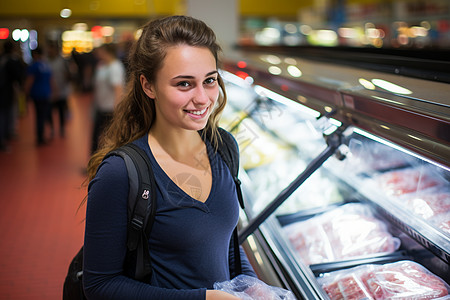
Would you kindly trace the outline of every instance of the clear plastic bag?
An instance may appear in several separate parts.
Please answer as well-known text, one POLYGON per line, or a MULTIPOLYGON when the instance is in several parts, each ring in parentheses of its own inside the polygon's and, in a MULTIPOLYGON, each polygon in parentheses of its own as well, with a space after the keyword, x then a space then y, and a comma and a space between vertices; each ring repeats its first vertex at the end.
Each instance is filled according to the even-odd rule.
POLYGON ((449 287, 445 282, 422 266, 412 261, 405 261, 407 260, 383 265, 362 265, 354 268, 327 273, 320 278, 318 278, 318 282, 327 293, 331 300, 350 299, 348 300, 369 299, 379 300, 390 299, 418 300, 421 299, 448 299, 449 287))
POLYGON ((407 194, 422 191, 434 187, 444 186, 448 184, 436 170, 430 167, 416 167, 414 168, 410 168, 387 172, 375 177, 375 179, 379 186, 387 195, 397 197, 407 194))
POLYGON ((396 201, 405 207, 414 214, 428 221, 432 225, 441 230, 448 235, 450 234, 450 187, 438 187, 429 189, 419 192, 405 195, 405 196, 396 198, 396 201))
POLYGON ((390 253, 398 249, 400 245, 400 240, 392 236, 387 229, 386 225, 374 217, 370 209, 367 205, 356 203, 350 203, 304 221, 293 223, 284 227, 285 233, 303 261, 307 264, 314 264, 354 258, 379 253, 390 253))
POLYGON ((296 300, 296 299, 292 292, 281 288, 280 287, 270 286, 266 284, 262 281, 254 277, 246 275, 240 275, 229 281, 219 282, 214 283, 214 289, 223 291, 235 296, 243 300, 296 300))

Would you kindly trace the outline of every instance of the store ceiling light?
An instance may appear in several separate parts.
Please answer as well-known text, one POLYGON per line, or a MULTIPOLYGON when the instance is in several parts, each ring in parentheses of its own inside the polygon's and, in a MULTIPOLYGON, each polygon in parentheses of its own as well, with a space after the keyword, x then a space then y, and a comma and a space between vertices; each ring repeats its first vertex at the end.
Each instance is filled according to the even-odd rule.
POLYGON ((271 73, 273 75, 279 75, 283 72, 282 71, 279 67, 275 66, 270 66, 268 69, 269 73, 271 73))
POLYGON ((12 37, 14 41, 18 41, 20 38, 21 34, 21 30, 19 29, 15 29, 12 33, 12 37))
POLYGON ((304 25, 306 24, 300 26, 300 32, 305 35, 307 35, 311 34, 312 30, 312 28, 308 25, 304 25))
POLYGON ((291 57, 286 57, 284 60, 285 63, 291 65, 296 65, 297 63, 296 59, 291 57))
POLYGON ((297 66, 291 65, 287 67, 287 70, 290 75, 297 78, 302 76, 302 74, 301 70, 296 67, 297 66))
POLYGON ((24 42, 28 40, 30 34, 28 30, 26 29, 20 30, 22 29, 15 29, 12 33, 12 37, 14 41, 19 41, 24 42))
POLYGON ((361 85, 365 88, 371 90, 375 90, 375 88, 376 88, 374 84, 368 80, 367 80, 363 78, 359 78, 359 80, 358 80, 361 85))
POLYGON ((260 56, 260 58, 262 61, 267 62, 271 64, 277 65, 281 63, 282 62, 280 58, 278 56, 274 55, 264 55, 260 56))
POLYGON ((21 35, 21 39, 19 39, 23 42, 26 42, 28 40, 29 36, 29 31, 25 29, 23 31, 22 29, 21 35))
POLYGON ((410 90, 385 80, 379 79, 372 79, 371 82, 375 85, 381 88, 389 91, 394 93, 407 95, 412 94, 412 90, 411 92, 410 90))
POLYGON ((284 26, 285 31, 291 34, 293 34, 297 33, 297 26, 293 24, 289 23, 284 26))
POLYGON ((60 16, 63 18, 68 18, 70 17, 72 13, 71 9, 67 8, 65 8, 60 11, 60 16))

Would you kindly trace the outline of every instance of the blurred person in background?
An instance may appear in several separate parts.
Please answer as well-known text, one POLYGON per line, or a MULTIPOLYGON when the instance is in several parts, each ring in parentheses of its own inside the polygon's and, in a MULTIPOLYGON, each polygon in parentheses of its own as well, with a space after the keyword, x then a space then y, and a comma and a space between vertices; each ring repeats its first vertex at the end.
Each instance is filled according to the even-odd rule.
MULTIPOLYGON (((202 21, 187 16, 175 16, 153 21, 144 26, 142 34, 130 51, 129 60, 130 80, 126 94, 115 110, 113 119, 106 131, 99 149, 91 158, 88 168, 89 187, 88 191, 84 251, 83 284, 87 299, 164 299, 239 300, 226 292, 213 289, 213 283, 228 280, 235 274, 232 234, 239 217, 239 206, 235 183, 229 169, 217 149, 219 143, 218 122, 226 103, 225 85, 219 74, 219 48, 214 32, 202 21), (127 249, 127 202, 129 191, 128 175, 123 159, 117 156, 104 157, 110 151, 130 142, 144 150, 150 160, 156 183, 156 215, 148 241, 152 265, 152 273, 147 282, 137 281, 128 276, 125 260, 127 249), (177 179, 179 175, 197 179, 195 186, 177 179), (211 132, 210 139, 199 132, 204 129, 211 132)), ((242 247, 237 250, 240 256, 243 274, 256 277, 242 247)))
POLYGON ((13 138, 16 133, 15 131, 16 115, 16 108, 15 101, 17 101, 17 90, 21 87, 23 76, 23 66, 19 57, 14 54, 14 43, 8 39, 3 45, 3 52, 0 57, 0 151, 6 151, 9 149, 8 145, 8 141, 13 138))
POLYGON ((76 69, 72 72, 74 75, 74 83, 78 91, 85 92, 91 92, 93 88, 93 75, 97 61, 95 56, 92 51, 87 53, 80 53, 74 48, 72 49, 70 58, 72 65, 71 69, 76 69))
POLYGON ((45 137, 45 124, 48 119, 48 116, 51 110, 50 101, 52 93, 52 73, 49 65, 44 58, 42 49, 39 47, 31 51, 33 62, 28 66, 25 87, 25 92, 28 98, 30 98, 33 102, 35 107, 36 121, 36 125, 37 145, 40 146, 47 144, 47 140, 45 137))
POLYGON ((118 59, 115 44, 103 44, 103 45, 95 49, 95 54, 99 60, 99 61, 95 70, 94 81, 94 124, 92 136, 91 153, 93 153, 97 150, 100 137, 105 127, 110 121, 115 107, 121 99, 125 83, 125 71, 123 63, 118 59))
MULTIPOLYGON (((47 48, 48 58, 48 62, 50 66, 52 72, 52 76, 54 84, 54 88, 52 91, 52 111, 55 110, 58 112, 59 120, 59 132, 61 137, 65 137, 65 126, 68 109, 67 101, 70 91, 70 82, 71 76, 68 62, 62 57, 60 53, 60 49, 57 43, 49 43, 47 48)), ((52 112, 50 112, 49 117, 52 127, 54 126, 52 112)))

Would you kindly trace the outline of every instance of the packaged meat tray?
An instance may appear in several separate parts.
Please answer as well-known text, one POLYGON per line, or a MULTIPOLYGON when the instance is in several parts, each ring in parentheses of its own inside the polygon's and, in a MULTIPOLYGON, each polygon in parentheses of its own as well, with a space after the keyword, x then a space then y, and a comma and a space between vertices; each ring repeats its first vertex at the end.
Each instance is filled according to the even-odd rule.
POLYGON ((445 180, 441 178, 439 174, 432 171, 431 169, 423 167, 419 167, 417 168, 410 168, 394 171, 384 173, 376 177, 376 181, 381 188, 385 191, 385 193, 391 196, 401 196, 405 194, 421 191, 430 188, 445 185, 445 180))
POLYGON ((392 236, 387 229, 385 224, 373 216, 369 207, 359 203, 351 203, 339 207, 325 213, 318 215, 307 220, 290 224, 284 227, 285 233, 302 260, 307 265, 355 258, 374 254, 385 253, 391 253, 398 249, 400 245, 400 240, 392 236))
POLYGON ((450 287, 442 279, 430 272, 422 266, 412 261, 405 260, 397 262, 381 265, 376 265, 370 264, 324 274, 317 280, 331 300, 337 300, 346 299, 350 300, 367 299, 379 300, 388 299, 401 299, 408 300, 431 299, 450 299, 449 293, 450 287))
POLYGON ((427 193, 424 192, 413 195, 404 199, 404 204, 405 202, 407 208, 417 215, 427 220, 432 218, 438 215, 446 213, 450 211, 450 191, 441 191, 431 191, 427 193))
POLYGON ((450 212, 448 212, 444 214, 441 214, 433 218, 430 222, 448 235, 450 235, 450 212))
POLYGON ((435 189, 430 189, 404 197, 399 198, 396 200, 410 211, 416 215, 428 221, 433 225, 448 234, 450 233, 450 188, 439 188, 435 189))

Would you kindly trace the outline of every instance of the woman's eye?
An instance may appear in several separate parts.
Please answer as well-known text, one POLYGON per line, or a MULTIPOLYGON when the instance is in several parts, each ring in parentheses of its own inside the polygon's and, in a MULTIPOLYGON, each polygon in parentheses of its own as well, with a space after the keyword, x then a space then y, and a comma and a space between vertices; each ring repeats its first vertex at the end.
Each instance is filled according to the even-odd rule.
POLYGON ((217 79, 212 77, 211 78, 207 78, 205 81, 205 84, 212 85, 217 81, 217 79))
POLYGON ((183 81, 178 83, 177 82, 177 86, 184 87, 189 87, 190 86, 189 82, 183 81))

